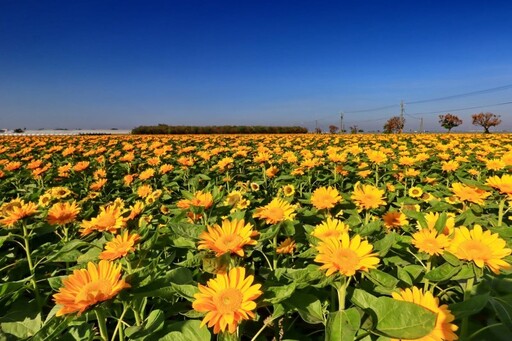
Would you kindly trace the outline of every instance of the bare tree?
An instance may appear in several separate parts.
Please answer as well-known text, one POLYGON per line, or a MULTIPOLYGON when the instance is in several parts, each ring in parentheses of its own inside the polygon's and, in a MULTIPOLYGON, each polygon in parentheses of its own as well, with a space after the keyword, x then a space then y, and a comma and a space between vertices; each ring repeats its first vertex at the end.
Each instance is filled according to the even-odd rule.
POLYGON ((383 128, 385 133, 401 133, 404 127, 405 123, 405 119, 400 117, 401 116, 395 116, 391 118, 385 123, 385 124, 383 128))
POLYGON ((485 113, 481 112, 482 113, 474 114, 472 116, 472 123, 473 125, 482 126, 484 129, 484 133, 490 133, 489 128, 501 124, 501 122, 500 115, 497 115, 489 112, 485 113))
POLYGON ((338 130, 339 129, 338 127, 334 125, 330 125, 329 127, 329 131, 331 134, 335 134, 338 130))
POLYGON ((463 122, 458 116, 448 113, 445 115, 439 115, 439 122, 443 128, 448 129, 448 133, 452 131, 450 130, 462 124, 463 122))

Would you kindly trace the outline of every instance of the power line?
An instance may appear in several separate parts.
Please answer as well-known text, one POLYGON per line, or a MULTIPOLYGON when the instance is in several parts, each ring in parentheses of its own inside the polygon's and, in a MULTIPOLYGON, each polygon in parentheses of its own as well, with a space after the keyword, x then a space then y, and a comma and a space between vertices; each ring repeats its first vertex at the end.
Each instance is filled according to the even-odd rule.
POLYGON ((421 100, 414 101, 410 102, 406 102, 407 105, 414 104, 426 103, 430 102, 446 100, 451 99, 476 95, 495 92, 498 91, 506 90, 507 89, 512 88, 512 84, 508 84, 503 86, 486 89, 459 94, 441 97, 421 100))
POLYGON ((409 116, 414 115, 433 114, 446 113, 456 111, 461 111, 466 110, 483 108, 497 106, 512 104, 512 101, 507 101, 509 102, 505 102, 492 104, 477 106, 461 108, 452 109, 428 112, 415 113, 411 114, 406 114, 409 116))

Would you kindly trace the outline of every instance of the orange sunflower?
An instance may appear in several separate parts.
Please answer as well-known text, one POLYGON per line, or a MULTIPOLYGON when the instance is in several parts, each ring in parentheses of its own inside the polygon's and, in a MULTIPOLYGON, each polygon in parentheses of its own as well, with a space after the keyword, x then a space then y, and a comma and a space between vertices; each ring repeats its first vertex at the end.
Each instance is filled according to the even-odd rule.
POLYGON ((14 199, 9 202, 5 203, 0 206, 0 225, 4 225, 6 228, 10 228, 14 227, 15 223, 20 220, 26 217, 33 215, 37 212, 37 204, 30 202, 25 203, 25 201, 21 199, 14 199))
POLYGON ((135 233, 130 235, 128 231, 124 231, 124 233, 116 236, 113 240, 106 243, 104 251, 99 254, 99 259, 104 260, 114 260, 126 256, 130 252, 135 252, 135 244, 140 240, 140 236, 135 233))
POLYGON ((342 199, 337 189, 330 186, 328 187, 321 187, 316 189, 313 193, 311 197, 311 202, 314 207, 319 210, 324 209, 329 209, 334 207, 338 203, 342 200, 342 199))
POLYGON ((121 208, 114 205, 108 205, 110 206, 100 208, 100 212, 97 217, 95 217, 88 221, 84 220, 81 224, 82 229, 81 232, 82 236, 88 235, 94 231, 98 231, 102 232, 107 231, 115 234, 117 230, 125 226, 125 222, 122 216, 122 212, 121 208))
POLYGON ((491 193, 481 189, 471 186, 466 185, 461 183, 452 183, 452 191, 457 198, 462 201, 466 201, 474 203, 479 205, 483 205, 486 198, 491 195, 491 193))
POLYGON ((122 289, 131 287, 121 278, 121 266, 105 260, 101 260, 98 265, 89 262, 86 269, 73 270, 73 274, 62 281, 63 286, 59 290, 59 292, 53 295, 54 300, 56 304, 62 306, 55 316, 61 316, 67 314, 76 313, 80 315, 88 308, 97 303, 111 299, 119 293, 122 289))
POLYGON ((276 251, 279 254, 293 254, 294 250, 295 252, 296 245, 295 241, 292 238, 288 237, 277 246, 276 251))
POLYGON ((260 290, 261 284, 253 284, 254 278, 252 275, 245 277, 245 268, 237 267, 232 269, 226 274, 218 274, 215 278, 208 281, 206 286, 199 284, 199 293, 194 295, 195 299, 192 306, 195 310, 206 314, 202 321, 201 326, 207 325, 214 328, 213 330, 215 334, 226 331, 232 334, 236 332, 237 327, 241 321, 256 317, 253 311, 256 307, 254 300, 262 294, 260 290))
POLYGON ((47 220, 50 225, 62 225, 73 222, 80 211, 80 207, 74 201, 70 203, 68 202, 62 202, 54 204, 48 211, 47 220))
POLYGON ((347 232, 339 238, 329 238, 322 240, 316 248, 319 252, 314 261, 324 264, 319 268, 327 270, 326 275, 329 276, 336 272, 340 272, 343 276, 353 276, 358 271, 363 271, 367 272, 370 269, 375 268, 379 261, 376 253, 372 253, 373 246, 363 239, 358 235, 351 239, 347 232))
MULTIPOLYGON (((393 291, 392 296, 395 300, 410 302, 421 306, 437 314, 435 326, 433 330, 427 335, 420 338, 414 339, 414 341, 447 341, 458 340, 458 336, 454 333, 459 328, 453 322, 455 318, 449 309, 447 305, 439 305, 439 299, 430 292, 423 292, 423 290, 415 287, 411 289, 400 290, 399 293, 393 291)), ((395 341, 397 339, 391 339, 395 341)))
POLYGON ((408 221, 406 216, 402 212, 396 211, 390 211, 388 212, 382 216, 382 218, 384 222, 384 226, 388 229, 399 228, 408 224, 408 221))
POLYGON ((207 226, 207 231, 203 231, 199 236, 200 239, 198 249, 207 249, 215 252, 217 257, 219 257, 226 253, 234 253, 242 257, 244 256, 244 252, 243 247, 246 245, 256 245, 258 241, 250 239, 260 234, 252 229, 252 224, 248 223, 246 224, 244 220, 235 220, 231 221, 227 220, 223 220, 221 227, 217 224, 212 227, 207 226))
POLYGON ((253 215, 254 218, 264 219, 267 224, 276 224, 286 220, 293 220, 295 216, 295 207, 284 200, 280 198, 274 198, 270 203, 265 206, 257 208, 256 209, 253 215))
POLYGON ((500 237, 497 233, 492 234, 490 230, 483 231, 481 226, 476 224, 471 231, 463 226, 455 229, 454 236, 447 250, 452 253, 460 259, 474 262, 476 266, 482 268, 486 265, 494 274, 499 274, 500 269, 510 269, 511 265, 504 260, 505 257, 511 254, 512 250, 506 247, 506 241, 500 237))
POLYGON ((359 209, 369 209, 376 208, 387 203, 383 200, 384 190, 381 190, 374 186, 365 184, 361 185, 358 181, 354 187, 354 191, 351 198, 359 209))

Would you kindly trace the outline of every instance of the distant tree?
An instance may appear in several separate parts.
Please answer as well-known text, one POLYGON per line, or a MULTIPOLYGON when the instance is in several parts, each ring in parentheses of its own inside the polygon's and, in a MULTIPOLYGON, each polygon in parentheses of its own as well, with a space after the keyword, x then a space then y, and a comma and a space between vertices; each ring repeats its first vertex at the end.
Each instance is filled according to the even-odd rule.
POLYGON ((450 130, 462 124, 463 122, 458 116, 448 113, 445 115, 439 115, 439 122, 442 127, 449 130, 447 131, 450 132, 452 131, 450 130))
POLYGON ((330 125, 329 127, 329 131, 331 134, 335 134, 338 130, 339 129, 338 127, 334 125, 330 125))
POLYGON ((481 112, 482 113, 474 114, 472 116, 472 123, 473 125, 482 126, 484 129, 484 133, 490 133, 489 128, 501 124, 501 122, 500 115, 497 115, 489 112, 485 113, 481 112))
POLYGON ((319 134, 323 133, 322 132, 321 128, 317 127, 315 129, 315 133, 319 134))
POLYGON ((387 121, 383 127, 384 131, 384 133, 401 133, 404 127, 405 123, 405 119, 402 118, 398 116, 394 116, 387 121))
POLYGON ((14 129, 14 133, 23 133, 24 131, 24 129, 19 128, 15 128, 17 129, 14 129))
POLYGON ((358 130, 358 126, 357 125, 353 125, 355 126, 351 126, 350 129, 349 127, 351 134, 357 134, 358 130))

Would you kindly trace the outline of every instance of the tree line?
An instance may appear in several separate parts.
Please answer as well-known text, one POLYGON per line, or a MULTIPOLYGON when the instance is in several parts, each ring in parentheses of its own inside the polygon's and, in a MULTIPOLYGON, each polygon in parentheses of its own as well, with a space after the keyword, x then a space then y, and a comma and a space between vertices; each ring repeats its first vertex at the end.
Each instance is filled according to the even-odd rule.
POLYGON ((306 133, 308 132, 307 128, 296 126, 233 126, 229 125, 221 126, 175 126, 164 124, 159 124, 155 126, 140 126, 132 129, 132 134, 289 134, 306 133))
MULTIPOLYGON (((484 113, 482 112, 480 113, 474 114, 471 116, 472 120, 472 124, 476 126, 480 126, 484 128, 484 133, 490 133, 489 128, 497 126, 502 122, 499 115, 492 113, 488 112, 484 113)), ((398 116, 394 116, 387 121, 384 125, 384 133, 402 133, 405 123, 405 118, 398 116)), ((458 116, 450 113, 443 115, 439 115, 439 124, 450 132, 454 128, 462 124, 463 122, 458 116)))

